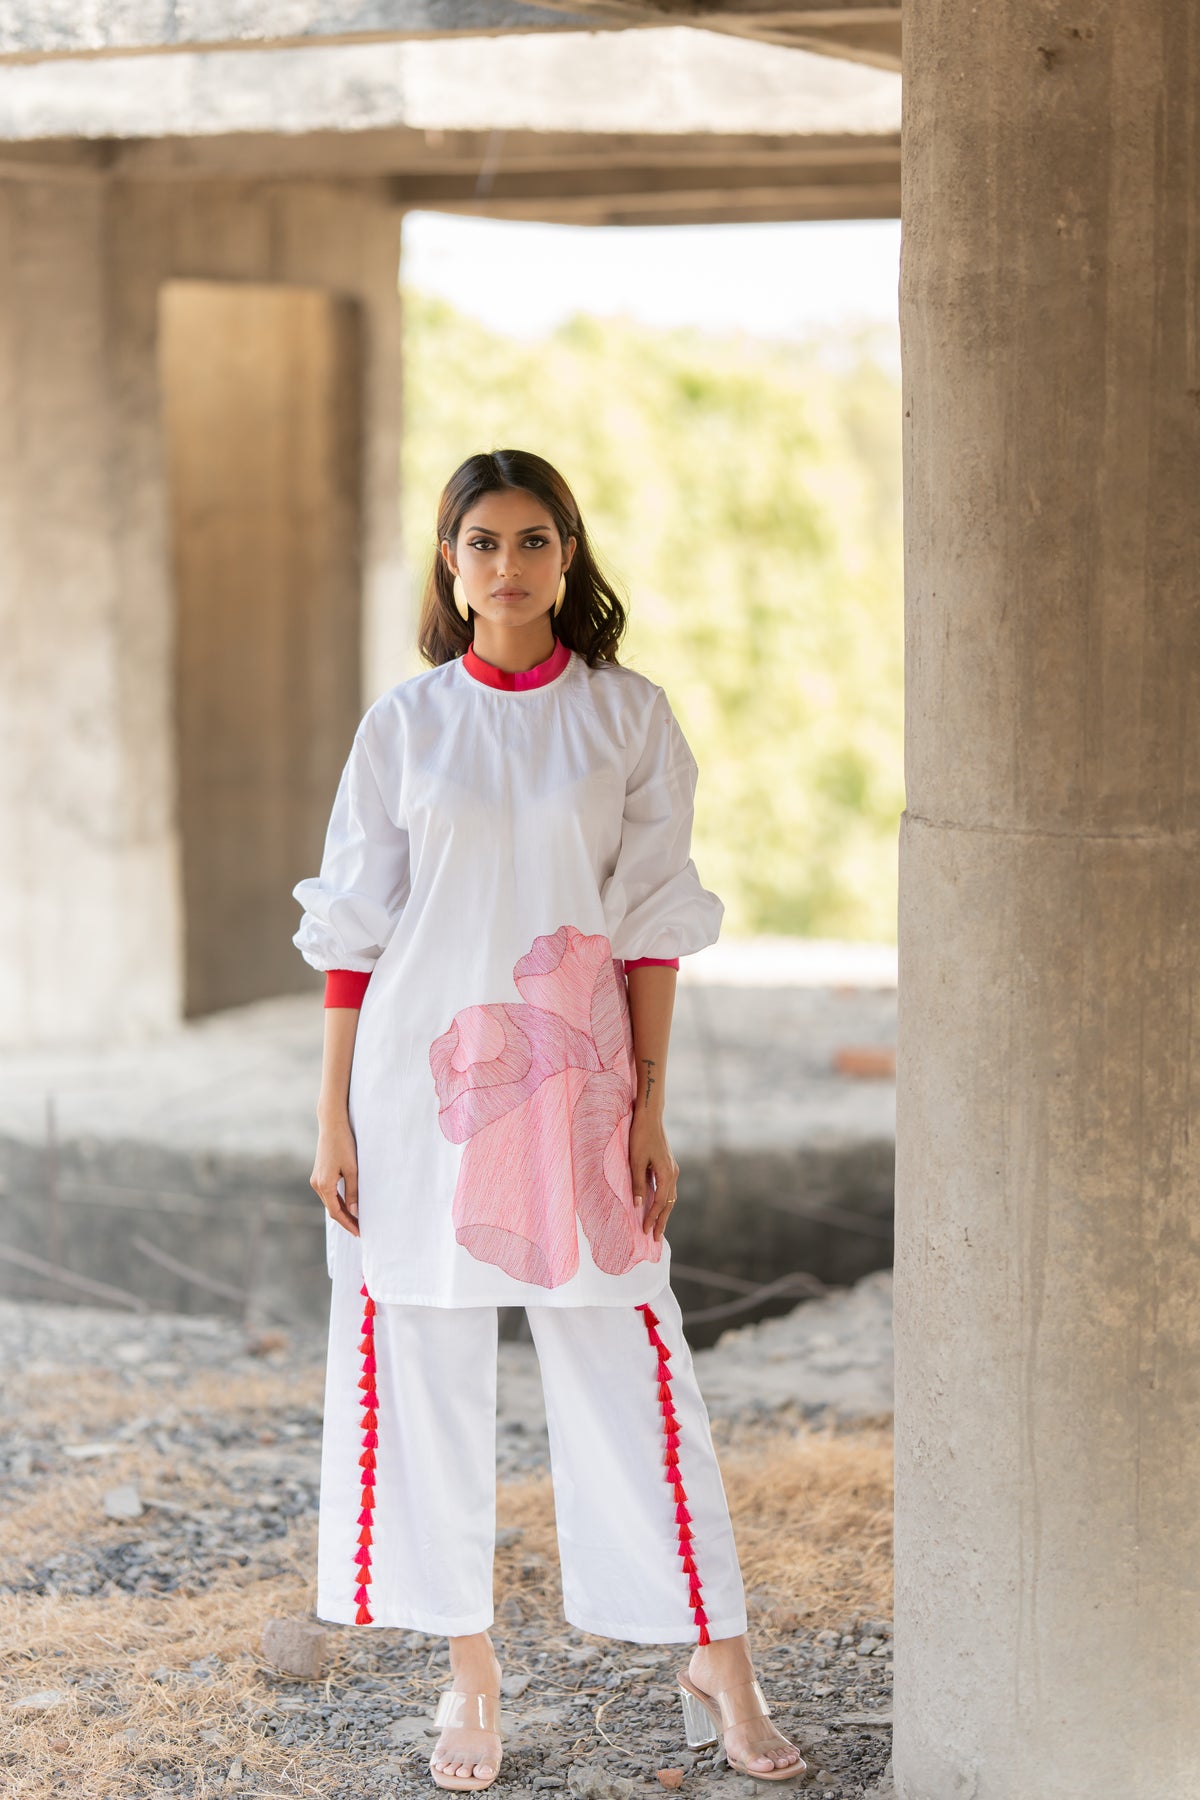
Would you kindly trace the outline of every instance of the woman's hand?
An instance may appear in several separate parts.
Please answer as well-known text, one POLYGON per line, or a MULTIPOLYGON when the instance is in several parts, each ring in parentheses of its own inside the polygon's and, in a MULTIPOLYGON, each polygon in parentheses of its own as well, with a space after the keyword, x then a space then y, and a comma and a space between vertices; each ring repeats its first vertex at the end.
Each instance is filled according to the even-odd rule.
POLYGON ((360 1236, 358 1221, 358 1171, 356 1145, 349 1118, 345 1116, 332 1123, 319 1123, 317 1151, 310 1185, 318 1195, 331 1217, 352 1235, 360 1236), (339 1178, 344 1184, 344 1198, 338 1191, 339 1178))
POLYGON ((661 1111, 635 1107, 630 1125, 629 1150, 634 1204, 645 1204, 642 1220, 643 1230, 652 1231, 656 1242, 662 1239, 667 1218, 675 1202, 679 1167, 668 1146, 661 1111))

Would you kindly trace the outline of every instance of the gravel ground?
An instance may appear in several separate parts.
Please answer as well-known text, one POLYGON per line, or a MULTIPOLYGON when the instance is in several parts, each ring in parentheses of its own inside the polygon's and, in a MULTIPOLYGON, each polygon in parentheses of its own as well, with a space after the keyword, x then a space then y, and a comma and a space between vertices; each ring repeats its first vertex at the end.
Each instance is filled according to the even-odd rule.
MULTIPOLYGON (((304 1618, 304 1583, 312 1584, 320 1446, 324 1329, 249 1333, 230 1319, 0 1302, 0 1350, 8 1377, 0 1454, 0 1504, 7 1522, 0 1572, 0 1609, 109 1600, 134 1605, 231 1594, 259 1620, 281 1614, 304 1618), (78 1516, 58 1500, 60 1526, 32 1533, 23 1525, 42 1492, 80 1496, 78 1516)), ((90 1671, 66 1650, 62 1680, 45 1681, 46 1659, 4 1658, 6 1793, 148 1800, 153 1796, 324 1795, 353 1800, 431 1792, 429 1711, 449 1676, 446 1642, 420 1633, 328 1627, 324 1678, 306 1680, 275 1670, 255 1646, 145 1668, 136 1723, 125 1727, 129 1768, 96 1784, 72 1774, 70 1720, 117 1713, 125 1705, 110 1655, 90 1671), (187 1753, 155 1756, 145 1721, 147 1696, 173 1717, 203 1706, 205 1690, 238 1697, 196 1730, 187 1753), (49 1774, 30 1774, 47 1738, 63 1759, 49 1774)), ((729 1770, 721 1750, 686 1751, 673 1670, 686 1662, 687 1646, 649 1647, 590 1637, 545 1610, 545 1554, 522 1555, 523 1527, 509 1526, 497 1538, 513 1578, 501 1585, 492 1637, 505 1671, 505 1754, 496 1790, 523 1796, 561 1787, 583 1800, 617 1800, 677 1786, 702 1799, 761 1792, 761 1785, 729 1770)), ((890 1794, 891 1621, 860 1612, 815 1629, 773 1593, 749 1593, 754 1664, 779 1727, 801 1745, 811 1773, 789 1788, 838 1800, 890 1794)), ((697 1358, 703 1387, 721 1395, 713 1418, 729 1416, 744 1446, 786 1406, 785 1350, 828 1363, 835 1412, 878 1412, 886 1309, 880 1276, 866 1293, 808 1303, 815 1326, 747 1327, 697 1358), (847 1366, 870 1372, 847 1403, 847 1366)), ((525 1344, 502 1344, 497 1459, 501 1483, 543 1474, 548 1460, 533 1351, 525 1344)), ((809 1367, 794 1387, 804 1417, 821 1401, 809 1367)))

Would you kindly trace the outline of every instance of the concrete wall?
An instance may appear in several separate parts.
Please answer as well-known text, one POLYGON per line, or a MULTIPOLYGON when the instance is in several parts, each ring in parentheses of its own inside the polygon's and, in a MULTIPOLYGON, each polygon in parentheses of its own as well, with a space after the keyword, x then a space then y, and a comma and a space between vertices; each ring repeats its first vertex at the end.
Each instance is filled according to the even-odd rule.
MULTIPOLYGON (((398 210, 372 185, 206 181, 123 182, 75 173, 0 181, 0 624, 7 650, 0 664, 0 889, 0 1042, 99 1042, 167 1027, 182 1015, 185 994, 183 849, 178 811, 174 698, 175 630, 168 479, 157 360, 160 289, 171 277, 298 284, 352 297, 363 307, 362 597, 364 618, 362 697, 397 676, 411 625, 404 617, 398 522, 401 396, 398 210)), ((314 735, 309 768, 314 817, 326 808, 360 707, 343 700, 341 715, 303 716, 314 735)), ((262 904, 277 907, 278 869, 265 871, 262 904)), ((292 879, 308 871, 320 844, 314 832, 292 879)))

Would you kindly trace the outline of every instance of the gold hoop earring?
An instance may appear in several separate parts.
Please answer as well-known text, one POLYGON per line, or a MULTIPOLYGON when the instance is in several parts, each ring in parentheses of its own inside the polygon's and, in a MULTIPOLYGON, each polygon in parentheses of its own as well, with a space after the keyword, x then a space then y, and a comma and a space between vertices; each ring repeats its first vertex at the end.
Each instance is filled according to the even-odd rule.
POLYGON ((469 620, 469 608, 460 574, 455 574, 453 585, 453 591, 457 611, 465 621, 469 620))
POLYGON ((557 591, 555 603, 553 609, 553 616, 557 616, 561 609, 565 595, 566 589, 566 576, 565 571, 560 576, 560 580, 557 591))

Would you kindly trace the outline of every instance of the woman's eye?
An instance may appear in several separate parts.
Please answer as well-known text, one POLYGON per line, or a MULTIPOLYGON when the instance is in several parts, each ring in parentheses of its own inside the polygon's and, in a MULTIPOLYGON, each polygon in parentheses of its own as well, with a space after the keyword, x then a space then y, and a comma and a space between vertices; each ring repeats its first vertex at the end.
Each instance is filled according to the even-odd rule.
MULTIPOLYGON (((477 549, 491 549, 493 545, 493 540, 488 539, 470 540, 469 547, 477 549)), ((532 535, 524 541, 538 547, 544 546, 550 540, 542 534, 532 535)))

